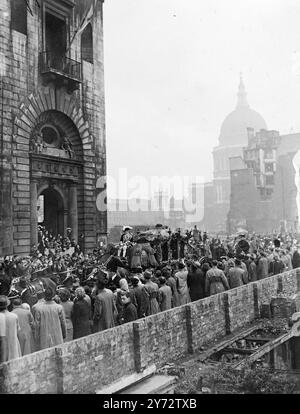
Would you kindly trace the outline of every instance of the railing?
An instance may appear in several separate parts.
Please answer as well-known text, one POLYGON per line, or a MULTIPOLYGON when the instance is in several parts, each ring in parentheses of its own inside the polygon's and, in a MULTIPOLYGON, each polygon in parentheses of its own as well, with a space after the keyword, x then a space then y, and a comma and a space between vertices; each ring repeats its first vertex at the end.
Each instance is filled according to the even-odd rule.
POLYGON ((81 63, 69 58, 65 56, 59 56, 52 52, 46 51, 40 53, 40 69, 42 74, 51 72, 59 74, 80 82, 81 80, 81 63))

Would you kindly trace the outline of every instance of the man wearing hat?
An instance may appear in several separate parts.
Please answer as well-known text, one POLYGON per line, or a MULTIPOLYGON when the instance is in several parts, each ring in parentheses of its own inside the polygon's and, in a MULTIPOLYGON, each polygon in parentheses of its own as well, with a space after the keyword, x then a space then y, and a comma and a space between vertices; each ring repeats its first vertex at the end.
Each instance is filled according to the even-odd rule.
POLYGON ((18 338, 18 333, 20 329, 17 315, 8 311, 7 309, 10 303, 9 299, 6 296, 2 295, 0 297, 0 325, 2 325, 2 331, 0 335, 2 334, 1 338, 2 346, 2 353, 1 360, 6 361, 17 358, 22 357, 20 345, 18 338), (3 319, 5 323, 5 339, 3 342, 3 319))

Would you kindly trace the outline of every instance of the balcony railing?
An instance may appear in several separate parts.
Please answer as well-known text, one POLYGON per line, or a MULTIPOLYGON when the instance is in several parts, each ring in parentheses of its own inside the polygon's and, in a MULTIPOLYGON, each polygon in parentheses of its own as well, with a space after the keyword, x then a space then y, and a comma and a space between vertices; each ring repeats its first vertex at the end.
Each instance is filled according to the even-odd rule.
POLYGON ((62 76, 66 78, 70 79, 74 81, 81 82, 82 78, 81 73, 81 63, 78 62, 65 56, 59 56, 52 52, 46 51, 40 53, 40 69, 42 74, 48 74, 50 73, 62 76))

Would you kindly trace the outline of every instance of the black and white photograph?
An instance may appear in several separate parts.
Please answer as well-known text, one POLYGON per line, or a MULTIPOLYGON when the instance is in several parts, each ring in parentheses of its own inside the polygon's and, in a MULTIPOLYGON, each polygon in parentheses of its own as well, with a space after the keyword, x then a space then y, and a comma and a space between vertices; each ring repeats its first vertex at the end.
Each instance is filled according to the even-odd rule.
POLYGON ((132 412, 144 409, 199 409, 207 395, 300 394, 300 0, 0 0, 0 395, 56 395, 89 396, 99 409, 123 409, 132 412))

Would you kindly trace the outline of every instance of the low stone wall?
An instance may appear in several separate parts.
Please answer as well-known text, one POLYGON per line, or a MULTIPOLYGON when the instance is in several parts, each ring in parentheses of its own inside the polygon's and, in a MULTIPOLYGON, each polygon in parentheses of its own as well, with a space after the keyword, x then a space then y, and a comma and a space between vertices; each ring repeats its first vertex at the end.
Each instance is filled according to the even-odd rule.
POLYGON ((57 358, 56 348, 51 348, 28 355, 21 358, 14 359, 0 365, 0 392, 10 394, 56 394, 59 392, 58 387, 57 375, 58 371, 57 368, 59 360, 57 358))
POLYGON ((197 351, 202 346, 233 331, 260 316, 260 309, 263 304, 270 304, 271 298, 281 292, 292 296, 300 290, 300 268, 271 277, 167 311, 79 339, 11 361, 0 365, 0 393, 21 394, 49 393, 92 393, 126 375, 141 371, 153 364, 159 367, 168 362, 197 351))
POLYGON ((253 320, 258 316, 255 312, 255 283, 251 283, 231 290, 227 292, 228 300, 228 304, 230 325, 230 329, 228 329, 228 332, 233 331, 241 327, 247 323, 253 320))

